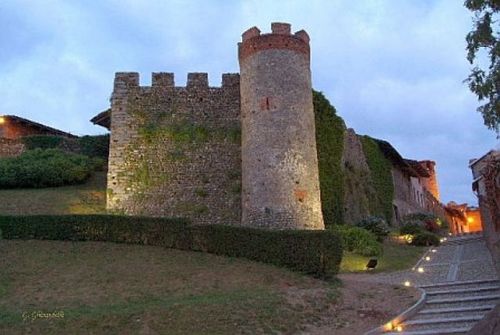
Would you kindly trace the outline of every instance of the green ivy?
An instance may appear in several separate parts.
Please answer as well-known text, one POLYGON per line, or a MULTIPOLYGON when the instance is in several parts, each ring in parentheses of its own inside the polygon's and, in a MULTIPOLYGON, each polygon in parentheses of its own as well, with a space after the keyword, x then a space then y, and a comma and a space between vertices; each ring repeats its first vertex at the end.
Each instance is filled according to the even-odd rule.
POLYGON ((392 165, 385 157, 376 141, 367 135, 359 137, 362 143, 363 149, 371 174, 373 184, 375 191, 375 197, 370 197, 369 202, 370 213, 375 216, 380 216, 385 218, 387 222, 391 222, 393 210, 392 206, 392 202, 394 194, 394 188, 391 170, 392 165))
POLYGON ((319 174, 321 195, 322 208, 325 225, 329 226, 343 223, 344 183, 343 180, 344 176, 341 164, 343 149, 344 135, 346 127, 342 118, 336 114, 336 110, 321 92, 313 91, 313 100, 315 116, 316 138, 316 143, 318 155, 319 174))

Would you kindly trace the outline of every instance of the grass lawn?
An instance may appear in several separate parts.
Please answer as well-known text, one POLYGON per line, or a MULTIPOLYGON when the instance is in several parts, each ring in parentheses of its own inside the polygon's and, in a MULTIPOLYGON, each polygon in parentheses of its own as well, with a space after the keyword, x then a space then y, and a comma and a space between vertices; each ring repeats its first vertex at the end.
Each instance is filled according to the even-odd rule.
POLYGON ((60 187, 35 189, 0 189, 0 214, 18 215, 23 214, 91 214, 105 213, 105 208, 106 172, 96 172, 85 184, 60 187))
POLYGON ((329 283, 279 268, 259 263, 207 254, 166 249, 159 247, 94 242, 14 241, 0 240, 0 334, 102 334, 266 334, 278 332, 289 333, 301 330, 305 324, 321 323, 322 318, 327 318, 331 309, 339 300, 339 283, 329 283), (37 316, 36 312, 47 313, 58 313, 65 316, 48 318, 37 316))
MULTIPOLYGON (((373 270, 374 273, 386 271, 395 271, 408 269, 415 265, 427 249, 427 247, 422 247, 398 244, 395 242, 387 239, 384 243, 384 252, 382 256, 377 257, 378 261, 378 264, 375 270, 373 270)), ((344 252, 340 271, 344 273, 349 272, 356 272, 365 271, 366 265, 371 257, 360 256, 360 255, 349 252, 344 252)))

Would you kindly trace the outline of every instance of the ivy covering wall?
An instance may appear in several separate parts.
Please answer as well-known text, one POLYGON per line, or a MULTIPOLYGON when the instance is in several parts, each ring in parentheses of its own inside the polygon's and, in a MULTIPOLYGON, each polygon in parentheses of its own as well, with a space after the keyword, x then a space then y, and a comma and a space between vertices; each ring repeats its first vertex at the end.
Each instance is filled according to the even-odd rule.
POLYGON ((377 216, 384 217, 389 222, 391 222, 393 210, 392 207, 392 202, 394 195, 394 188, 391 170, 391 164, 385 157, 374 139, 366 135, 359 137, 361 141, 366 159, 371 173, 372 181, 375 191, 375 196, 369 197, 369 205, 371 214, 377 216))
POLYGON ((316 141, 318 156, 319 173, 322 208, 325 226, 329 226, 343 223, 344 174, 341 165, 343 149, 344 135, 346 128, 344 120, 336 114, 336 110, 330 103, 326 97, 320 92, 313 91, 313 100, 315 117, 316 137, 316 141))

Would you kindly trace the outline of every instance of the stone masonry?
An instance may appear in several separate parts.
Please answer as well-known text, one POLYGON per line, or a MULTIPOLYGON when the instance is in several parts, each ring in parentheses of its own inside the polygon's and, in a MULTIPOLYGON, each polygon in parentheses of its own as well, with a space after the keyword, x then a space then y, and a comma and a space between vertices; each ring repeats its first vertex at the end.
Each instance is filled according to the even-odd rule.
POLYGON ((272 34, 263 34, 255 27, 246 31, 239 46, 239 56, 241 79, 242 161, 242 225, 254 226, 311 229, 324 229, 320 198, 318 166, 315 137, 315 124, 313 108, 310 66, 309 41, 308 35, 303 31, 291 35, 289 24, 272 23, 272 34))
POLYGON ((239 47, 241 82, 238 74, 223 74, 221 87, 209 87, 206 73, 189 73, 186 87, 175 87, 173 73, 153 73, 151 87, 140 86, 138 73, 116 73, 111 103, 111 128, 107 204, 109 210, 136 215, 188 217, 196 223, 240 224, 280 229, 324 229, 321 211, 310 70, 309 37, 304 30, 291 35, 289 24, 272 23, 272 34, 263 34, 255 27, 246 31, 239 47))
POLYGON ((153 73, 151 88, 139 86, 139 75, 135 73, 117 73, 112 98, 112 113, 107 202, 108 209, 136 215, 190 217, 198 223, 237 223, 240 219, 240 164, 239 74, 225 74, 222 78, 222 87, 209 87, 207 73, 189 73, 186 87, 175 87, 173 73, 153 73))

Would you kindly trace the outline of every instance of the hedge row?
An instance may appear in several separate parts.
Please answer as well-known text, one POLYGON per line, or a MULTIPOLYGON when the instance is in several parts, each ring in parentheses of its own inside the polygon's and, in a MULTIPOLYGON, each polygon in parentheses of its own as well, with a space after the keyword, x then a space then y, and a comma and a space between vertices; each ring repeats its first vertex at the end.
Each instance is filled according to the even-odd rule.
POLYGON ((37 239, 83 241, 102 241, 152 245, 185 250, 200 251, 233 257, 240 257, 284 267, 321 277, 329 277, 337 273, 342 255, 341 241, 338 234, 330 231, 280 230, 273 231, 251 228, 217 225, 191 225, 186 219, 153 218, 101 215, 69 215, 65 216, 0 216, 0 230, 4 239, 37 239))

